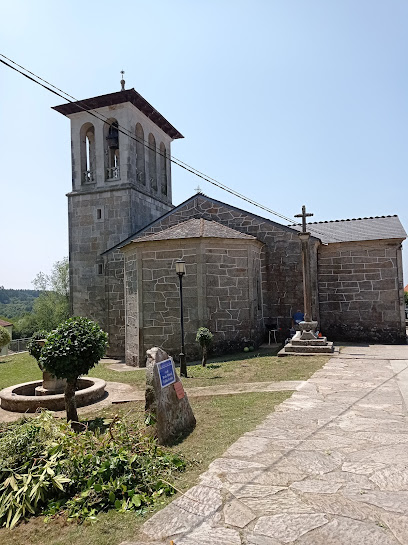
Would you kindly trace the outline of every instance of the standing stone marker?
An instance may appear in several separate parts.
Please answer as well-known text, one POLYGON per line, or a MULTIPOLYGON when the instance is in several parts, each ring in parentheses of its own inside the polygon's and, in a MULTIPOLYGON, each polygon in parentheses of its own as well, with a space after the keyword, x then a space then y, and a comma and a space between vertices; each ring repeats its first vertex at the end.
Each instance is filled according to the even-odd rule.
POLYGON ((183 396, 179 398, 182 385, 178 376, 174 368, 174 364, 166 352, 156 346, 147 351, 146 378, 145 410, 153 415, 156 420, 157 434, 158 442, 163 445, 170 444, 181 434, 189 432, 193 430, 196 424, 196 421, 185 391, 183 396), (169 382, 171 374, 174 373, 174 381, 169 382), (170 371, 168 361, 171 362, 172 371, 170 371), (160 373, 160 366, 164 372, 160 373), (162 381, 167 385, 162 386, 162 381))

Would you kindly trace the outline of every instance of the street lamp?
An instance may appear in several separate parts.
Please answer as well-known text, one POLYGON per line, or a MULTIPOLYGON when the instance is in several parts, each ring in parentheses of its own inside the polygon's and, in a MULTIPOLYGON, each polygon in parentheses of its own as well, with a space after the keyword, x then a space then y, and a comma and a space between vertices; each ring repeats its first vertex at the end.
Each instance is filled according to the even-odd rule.
POLYGON ((183 304, 182 281, 183 277, 186 273, 185 261, 182 259, 178 259, 175 263, 176 273, 179 278, 180 300, 180 312, 181 334, 181 352, 179 356, 180 360, 180 375, 187 378, 187 371, 185 351, 184 338, 184 327, 183 304))

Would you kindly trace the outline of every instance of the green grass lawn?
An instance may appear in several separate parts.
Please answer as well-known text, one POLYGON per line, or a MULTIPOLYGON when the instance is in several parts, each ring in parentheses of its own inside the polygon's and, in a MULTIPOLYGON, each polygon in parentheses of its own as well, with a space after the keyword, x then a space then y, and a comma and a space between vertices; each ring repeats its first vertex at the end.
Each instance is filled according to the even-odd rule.
MULTIPOLYGON (((186 388, 248 382, 258 382, 300 380, 307 380, 316 370, 321 368, 328 360, 328 356, 317 356, 303 357, 289 356, 278 358, 275 351, 263 351, 249 355, 242 353, 231 355, 227 357, 210 359, 207 366, 203 367, 198 363, 192 363, 188 365, 188 378, 183 378, 183 383, 186 388)), ((145 384, 145 373, 143 369, 135 371, 116 372, 108 368, 109 364, 102 362, 91 371, 88 375, 108 381, 124 382, 143 389, 145 384)))
POLYGON ((20 383, 42 379, 42 373, 39 368, 35 359, 26 353, 12 355, 0 357, 0 389, 20 383))
MULTIPOLYGON (((249 382, 258 382, 300 380, 307 380, 316 370, 321 368, 328 360, 329 356, 317 356, 303 357, 289 356, 278 358, 275 351, 263 351, 249 355, 245 353, 240 353, 221 358, 210 359, 206 368, 197 363, 188 364, 188 378, 182 379, 185 387, 196 387, 249 382)), ((39 380, 42 376, 35 360, 27 352, 10 356, 0 357, 0 389, 15 384, 28 381, 39 380)), ((132 371, 117 372, 108 368, 110 364, 103 361, 90 371, 89 376, 100 378, 106 381, 126 383, 143 390, 145 386, 145 369, 139 369, 132 371)))
MULTIPOLYGON (((180 490, 185 491, 197 482, 198 475, 205 471, 211 461, 218 457, 237 439, 244 433, 251 430, 273 411, 275 406, 291 395, 291 392, 273 392, 218 396, 190 399, 197 422, 197 427, 190 435, 172 449, 183 454, 190 462, 186 471, 178 476, 174 484, 180 490)), ((100 516, 98 522, 92 525, 68 523, 60 518, 47 523, 40 517, 21 524, 13 530, 0 529, 0 544, 5 545, 116 545, 125 540, 138 541, 137 532, 143 522, 153 511, 143 518, 131 512, 121 514, 113 510, 100 516)), ((306 380, 327 362, 329 357, 290 357, 278 358, 270 352, 257 354, 240 354, 211 360, 206 368, 197 365, 188 365, 189 378, 183 380, 184 386, 208 386, 216 384, 226 384, 287 380, 306 380)), ((0 357, 0 388, 27 381, 41 379, 41 373, 34 358, 26 354, 0 357)), ((106 362, 102 362, 91 371, 90 375, 109 381, 124 382, 143 389, 145 384, 145 370, 118 372, 108 369, 106 362)), ((144 406, 142 401, 103 409, 100 415, 128 414, 128 418, 142 418, 144 406)), ((162 504, 156 505, 155 510, 159 510, 172 499, 167 498, 162 504)), ((89 417, 96 417, 95 412, 90 412, 89 417)))
MULTIPOLYGON (((171 450, 181 453, 190 461, 186 471, 178 475, 174 483, 179 490, 185 491, 197 482, 197 477, 207 468, 211 461, 218 457, 236 440, 245 432, 251 430, 273 411, 275 406, 291 395, 291 392, 276 392, 272 393, 253 393, 227 396, 199 398, 191 398, 191 404, 197 420, 197 427, 183 442, 170 448, 171 450)), ((155 511, 151 511, 145 517, 141 517, 132 512, 122 513, 113 510, 99 516, 99 521, 92 525, 68 523, 61 518, 45 523, 43 518, 39 517, 21 524, 12 530, 0 529, 0 544, 7 545, 116 545, 125 540, 138 542, 137 533, 142 523, 155 511)), ((105 416, 120 413, 130 413, 127 418, 141 418, 143 411, 143 403, 137 402, 118 407, 111 407, 100 412, 105 416)), ((172 496, 154 507, 156 512, 177 496, 172 496)))

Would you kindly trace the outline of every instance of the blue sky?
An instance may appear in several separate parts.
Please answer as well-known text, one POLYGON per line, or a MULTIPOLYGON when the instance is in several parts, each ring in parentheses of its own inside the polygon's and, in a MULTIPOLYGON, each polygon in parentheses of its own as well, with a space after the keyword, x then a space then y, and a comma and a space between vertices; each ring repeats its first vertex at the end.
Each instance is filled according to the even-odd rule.
MULTIPOLYGON (((393 214, 397 214, 408 230, 407 182, 408 82, 407 68, 408 34, 408 3, 404 0, 286 0, 128 1, 115 3, 104 0, 77 2, 15 0, 2 6, 1 52, 79 99, 120 90, 120 69, 125 69, 126 88, 134 87, 186 137, 173 143, 173 155, 236 190, 291 218, 304 204, 315 213, 315 221, 393 214)), ((2 232, 0 247, 0 285, 10 288, 31 288, 31 281, 38 271, 49 272, 53 262, 67 255, 67 205, 65 196, 71 185, 69 120, 50 108, 64 101, 0 64, 0 145, 2 161, 0 209, 2 232)), ((173 204, 178 204, 193 194, 197 184, 210 196, 277 220, 173 165, 173 204)), ((405 255, 405 285, 408 281, 407 259, 405 255)))

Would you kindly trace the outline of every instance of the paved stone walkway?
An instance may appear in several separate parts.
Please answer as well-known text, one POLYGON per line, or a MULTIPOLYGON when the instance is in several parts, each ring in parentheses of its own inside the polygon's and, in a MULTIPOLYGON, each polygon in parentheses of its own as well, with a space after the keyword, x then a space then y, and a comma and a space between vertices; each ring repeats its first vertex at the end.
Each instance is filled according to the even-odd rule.
POLYGON ((143 527, 144 534, 135 541, 127 541, 128 545, 164 545, 173 540, 175 545, 408 545, 408 432, 407 411, 401 392, 408 395, 408 346, 370 346, 363 349, 345 348, 340 356, 334 357, 304 385, 253 431, 245 434, 218 459, 211 464, 208 471, 201 476, 200 483, 147 521, 143 527))

